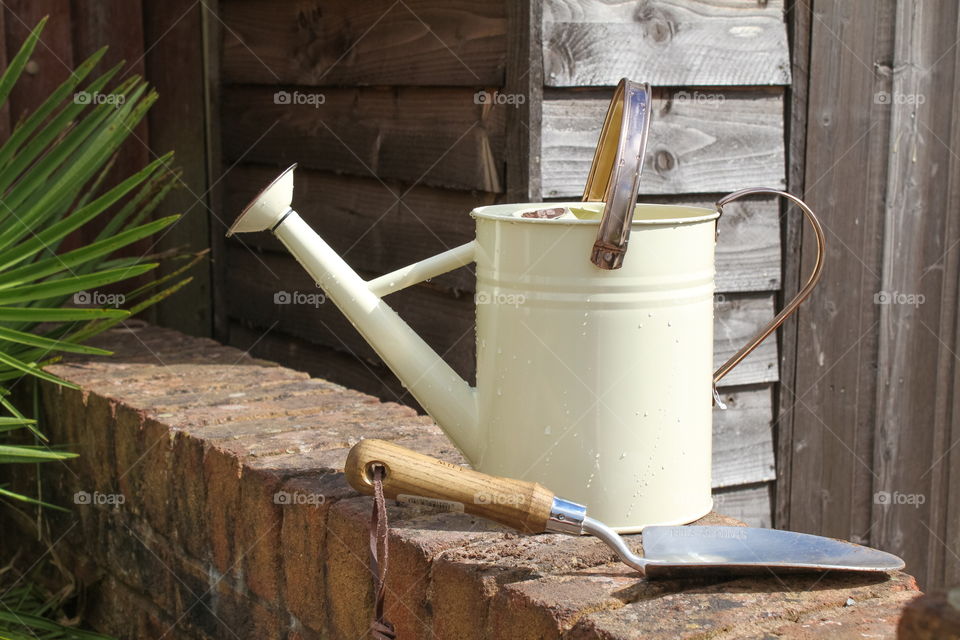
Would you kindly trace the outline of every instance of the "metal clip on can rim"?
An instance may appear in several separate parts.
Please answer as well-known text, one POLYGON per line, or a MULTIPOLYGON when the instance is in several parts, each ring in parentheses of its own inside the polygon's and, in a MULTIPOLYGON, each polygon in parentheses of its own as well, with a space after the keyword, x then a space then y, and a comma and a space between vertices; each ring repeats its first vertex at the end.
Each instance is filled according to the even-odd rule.
POLYGON ((644 159, 651 117, 651 89, 649 84, 633 82, 625 78, 620 80, 608 108, 583 195, 582 201, 602 201, 606 203, 590 259, 598 268, 610 270, 621 268, 626 250, 639 188, 639 181, 644 159))

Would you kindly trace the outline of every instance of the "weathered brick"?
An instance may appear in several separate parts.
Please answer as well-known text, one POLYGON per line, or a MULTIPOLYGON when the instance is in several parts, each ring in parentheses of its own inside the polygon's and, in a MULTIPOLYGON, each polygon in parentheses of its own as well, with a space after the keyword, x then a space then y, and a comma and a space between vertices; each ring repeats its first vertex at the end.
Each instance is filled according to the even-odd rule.
POLYGON ((614 611, 635 600, 649 599, 688 588, 716 583, 720 579, 676 580, 647 581, 640 577, 634 570, 620 562, 588 568, 505 585, 493 601, 490 614, 492 621, 493 637, 516 640, 558 638, 575 625, 581 617, 599 611, 614 611))
POLYGON ((176 614, 179 599, 177 578, 175 574, 173 554, 168 544, 141 522, 134 521, 130 522, 119 513, 111 513, 104 521, 103 533, 99 539, 105 557, 98 560, 100 566, 109 567, 111 575, 140 593, 149 594, 152 601, 170 614, 176 614))
POLYGON ((904 609, 898 628, 898 637, 904 640, 960 640, 960 587, 956 587, 949 591, 938 591, 926 594, 911 600, 904 609))
POLYGON ((279 606, 281 602, 282 569, 280 546, 282 526, 282 506, 275 500, 282 484, 283 476, 245 466, 240 479, 240 499, 234 534, 237 541, 236 551, 239 563, 242 568, 245 582, 250 591, 269 603, 279 606))
POLYGON ((173 637, 203 640, 203 636, 171 631, 175 628, 174 619, 164 614, 149 598, 137 593, 117 579, 108 575, 97 586, 83 616, 85 624, 92 625, 99 629, 107 629, 118 635, 130 638, 148 638, 173 637))
POLYGON ((147 475, 147 468, 141 465, 145 449, 144 425, 146 418, 145 413, 121 403, 116 406, 114 423, 112 427, 114 431, 114 456, 116 461, 118 490, 125 496, 125 507, 133 513, 143 513, 145 508, 144 502, 146 494, 145 487, 151 480, 147 475))
POLYGON ((290 625, 289 617, 252 598, 240 594, 221 581, 210 591, 210 607, 205 614, 211 618, 210 625, 216 626, 217 632, 213 637, 224 640, 236 640, 236 638, 258 638, 268 639, 285 637, 290 625))
POLYGON ((369 518, 372 503, 366 497, 339 501, 331 507, 327 520, 325 589, 329 630, 335 638, 358 638, 363 637, 369 624, 373 597, 369 567, 369 550, 367 528, 363 525, 369 518))
POLYGON ((400 522, 392 523, 389 542, 389 562, 385 594, 385 615, 394 625, 399 637, 430 637, 433 625, 433 606, 430 600, 433 563, 435 559, 448 550, 471 544, 479 540, 501 535, 499 527, 488 522, 464 514, 452 513, 428 513, 424 515, 410 517, 400 522))
MULTIPOLYGON (((369 625, 373 601, 371 578, 369 567, 369 525, 372 509, 372 498, 364 497, 340 500, 330 508, 327 522, 326 547, 327 556, 325 585, 330 632, 336 637, 359 637, 369 625)), ((395 540, 396 531, 412 527, 432 526, 438 516, 423 517, 431 510, 415 505, 399 505, 390 501, 388 505, 388 516, 394 536, 391 541, 395 540)), ((421 559, 399 563, 397 575, 387 578, 394 580, 386 599, 388 607, 395 611, 404 608, 403 595, 392 590, 392 585, 408 589, 419 576, 417 566, 425 560, 421 559)), ((391 554, 398 550, 403 559, 405 543, 400 542, 391 554)), ((461 534, 446 532, 436 536, 437 543, 447 534, 456 537, 461 534)), ((407 614, 418 618, 417 612, 407 608, 407 614)), ((408 551, 416 553, 408 544, 408 551)))
POLYGON ((174 471, 171 512, 174 516, 171 522, 171 536, 183 546, 187 553, 200 560, 207 560, 210 556, 210 541, 209 528, 206 521, 206 508, 207 489, 204 476, 203 465, 206 444, 202 440, 181 432, 176 432, 172 450, 172 463, 174 471))
POLYGON ((305 496, 304 501, 295 498, 282 506, 281 554, 284 577, 284 599, 289 610, 303 625, 316 631, 322 631, 326 625, 325 571, 326 545, 326 518, 330 506, 341 498, 355 494, 347 485, 341 473, 321 472, 292 478, 283 483, 282 490, 291 496, 305 496))
POLYGON ((143 448, 140 460, 124 473, 142 473, 143 481, 139 489, 145 518, 159 531, 169 535, 176 526, 172 523, 179 516, 172 511, 174 492, 181 490, 178 470, 173 467, 172 445, 174 433, 169 426, 155 419, 149 418, 144 423, 141 431, 143 448))
POLYGON ((637 601, 613 611, 603 611, 583 616, 567 636, 571 639, 591 638, 612 639, 697 639, 724 634, 728 637, 737 638, 788 626, 808 614, 841 609, 851 599, 856 602, 873 600, 916 588, 912 578, 899 573, 889 579, 837 572, 823 576, 811 575, 747 578, 637 601))
POLYGON ((214 566, 219 573, 227 573, 234 569, 235 557, 235 540, 236 524, 240 495, 240 480, 242 465, 236 457, 215 447, 209 447, 204 455, 204 475, 206 491, 205 512, 209 529, 211 554, 214 566))
MULTIPOLYGON (((805 614, 797 620, 763 632, 780 640, 862 640, 866 638, 893 638, 895 629, 905 604, 915 597, 914 593, 905 591, 891 594, 883 599, 860 602, 850 601, 849 606, 805 614)), ((760 630, 748 629, 740 629, 741 638, 759 637, 760 630)), ((948 640, 950 636, 940 635, 930 635, 923 640, 948 640)), ((921 640, 902 633, 899 637, 903 640, 921 640)))
POLYGON ((587 537, 573 537, 554 534, 526 536, 504 530, 498 536, 488 535, 476 543, 444 553, 434 564, 431 600, 434 612, 434 632, 441 637, 483 638, 493 634, 493 622, 489 614, 493 600, 506 584, 538 578, 551 572, 572 571, 577 569, 612 562, 613 556, 609 549, 598 540, 587 537))

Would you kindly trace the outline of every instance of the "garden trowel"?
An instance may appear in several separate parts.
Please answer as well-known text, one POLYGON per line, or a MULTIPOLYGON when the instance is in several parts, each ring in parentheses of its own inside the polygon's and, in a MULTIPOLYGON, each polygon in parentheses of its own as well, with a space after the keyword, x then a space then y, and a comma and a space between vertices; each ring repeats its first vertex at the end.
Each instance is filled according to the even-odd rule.
POLYGON ((647 578, 667 578, 689 576, 770 574, 831 571, 882 572, 903 569, 903 560, 889 553, 841 540, 780 530, 732 526, 646 526, 640 535, 644 556, 635 555, 625 539, 602 523, 587 516, 585 506, 562 499, 537 483, 492 476, 439 460, 382 440, 366 439, 354 446, 347 457, 345 472, 351 485, 361 493, 372 494, 375 469, 380 466, 384 496, 399 501, 430 505, 449 511, 460 511, 495 521, 527 534, 547 532, 575 535, 590 534, 602 540, 628 565, 647 578))

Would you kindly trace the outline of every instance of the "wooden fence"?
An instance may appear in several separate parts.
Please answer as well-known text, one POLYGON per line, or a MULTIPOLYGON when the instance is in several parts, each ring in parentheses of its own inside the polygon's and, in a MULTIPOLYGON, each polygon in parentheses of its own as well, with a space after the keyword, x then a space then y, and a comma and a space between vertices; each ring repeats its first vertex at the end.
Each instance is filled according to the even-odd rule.
MULTIPOLYGON (((179 0, 152 2, 144 0, 5 0, 0 11, 0 67, 15 54, 29 32, 45 15, 50 17, 34 56, 0 114, 0 139, 5 139, 12 126, 25 114, 40 104, 84 59, 106 44, 110 48, 98 67, 101 72, 123 60, 128 64, 118 77, 136 74, 147 77, 162 97, 121 149, 107 185, 129 176, 163 153, 175 148, 176 157, 172 164, 183 171, 180 183, 157 212, 158 217, 182 212, 183 218, 160 238, 141 242, 131 249, 139 254, 160 253, 173 249, 192 253, 210 247, 210 216, 207 173, 208 169, 206 100, 209 78, 205 67, 204 22, 211 18, 198 3, 179 0)), ((151 320, 201 336, 211 332, 211 287, 209 264, 192 270, 193 281, 178 298, 156 306, 149 313, 151 320)), ((69 238, 68 243, 80 243, 94 236, 81 233, 69 238)), ((163 276, 166 265, 152 275, 163 276)))
MULTIPOLYGON (((794 64, 790 157, 791 188, 818 210, 827 232, 828 252, 824 281, 784 338, 784 376, 780 397, 777 526, 863 541, 900 554, 924 588, 960 584, 960 413, 958 409, 958 275, 960 271, 960 56, 960 7, 952 0, 869 1, 817 0, 797 2, 793 10, 794 64)), ((790 225, 784 288, 793 290, 812 256, 796 252, 800 230, 790 225)))

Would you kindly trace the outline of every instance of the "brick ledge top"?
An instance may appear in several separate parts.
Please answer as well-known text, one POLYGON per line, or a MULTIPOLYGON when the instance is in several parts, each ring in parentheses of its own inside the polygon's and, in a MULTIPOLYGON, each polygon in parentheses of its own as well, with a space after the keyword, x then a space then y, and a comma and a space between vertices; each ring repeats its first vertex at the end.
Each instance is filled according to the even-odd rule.
MULTIPOLYGON (((140 545, 147 547, 174 579, 159 580, 116 554, 103 557, 95 573, 104 581, 104 602, 119 607, 122 593, 140 603, 159 627, 166 621, 177 626, 180 637, 290 637, 363 637, 369 620, 371 595, 366 564, 370 500, 353 492, 340 472, 350 446, 365 436, 387 439, 458 464, 465 462, 430 419, 411 410, 248 355, 236 349, 141 323, 129 323, 129 328, 108 332, 95 343, 116 352, 109 358, 70 358, 48 369, 81 387, 81 392, 44 385, 44 408, 59 441, 77 443, 81 457, 71 462, 64 489, 124 494, 123 507, 79 509, 87 535, 105 536, 103 517, 118 519, 140 545), (206 596, 182 585, 206 583, 206 596)), ((918 594, 913 578, 899 572, 882 581, 839 575, 755 579, 648 582, 639 579, 597 540, 550 535, 524 537, 464 514, 438 514, 423 506, 390 504, 391 562, 387 585, 387 612, 402 638, 702 638, 799 638, 892 637, 903 605, 918 594)), ((712 513, 700 523, 731 524, 731 520, 712 513)))

